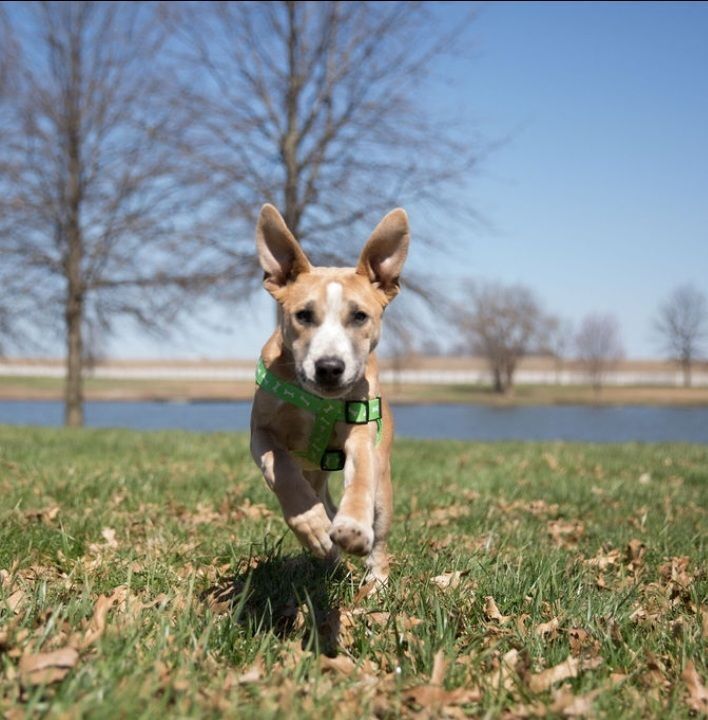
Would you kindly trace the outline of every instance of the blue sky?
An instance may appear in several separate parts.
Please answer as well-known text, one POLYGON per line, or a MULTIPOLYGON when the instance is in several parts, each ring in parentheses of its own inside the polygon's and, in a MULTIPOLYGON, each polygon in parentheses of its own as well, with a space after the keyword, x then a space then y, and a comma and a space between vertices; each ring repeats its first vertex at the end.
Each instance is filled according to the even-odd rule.
MULTIPOLYGON (((460 198, 484 216, 484 225, 446 224, 453 253, 433 255, 415 244, 417 207, 408 207, 414 236, 409 264, 419 270, 425 268, 446 279, 473 277, 525 283, 535 290, 548 309, 577 323, 588 312, 613 312, 619 319, 628 356, 647 357, 658 355, 650 324, 658 304, 677 283, 691 282, 708 294, 708 3, 440 3, 434 11, 451 27, 473 6, 478 15, 465 37, 463 53, 441 59, 428 85, 420 89, 420 102, 454 112, 463 131, 484 137, 490 145, 503 141, 484 157, 476 177, 460 191, 460 198)), ((212 316, 214 323, 234 328, 231 333, 214 332, 200 325, 193 338, 154 342, 123 332, 108 345, 110 354, 126 357, 255 357, 273 321, 270 301, 265 294, 224 317, 212 316)))

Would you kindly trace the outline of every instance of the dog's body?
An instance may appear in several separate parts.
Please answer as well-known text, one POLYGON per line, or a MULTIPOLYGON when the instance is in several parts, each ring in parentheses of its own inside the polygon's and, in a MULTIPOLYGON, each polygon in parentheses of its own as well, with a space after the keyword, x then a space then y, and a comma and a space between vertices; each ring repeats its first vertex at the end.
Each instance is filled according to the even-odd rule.
MULTIPOLYGON (((262 350, 263 363, 271 375, 318 397, 361 402, 380 396, 377 362, 373 351, 378 341, 383 310, 398 292, 398 280, 408 249, 408 219, 402 210, 393 211, 379 224, 364 248, 357 268, 313 268, 275 208, 266 204, 260 214, 257 235, 259 259, 265 272, 264 286, 279 303, 279 325, 262 350)), ((335 557, 338 547, 347 552, 367 556, 368 579, 384 583, 388 575, 386 541, 391 525, 392 503, 390 456, 393 434, 392 417, 387 402, 381 401, 381 426, 373 422, 362 424, 335 423, 328 447, 344 450, 344 493, 339 509, 334 506, 328 491, 328 473, 300 459, 310 442, 315 416, 259 386, 254 399, 251 422, 251 452, 270 488, 276 493, 287 522, 302 544, 318 557, 335 557)))

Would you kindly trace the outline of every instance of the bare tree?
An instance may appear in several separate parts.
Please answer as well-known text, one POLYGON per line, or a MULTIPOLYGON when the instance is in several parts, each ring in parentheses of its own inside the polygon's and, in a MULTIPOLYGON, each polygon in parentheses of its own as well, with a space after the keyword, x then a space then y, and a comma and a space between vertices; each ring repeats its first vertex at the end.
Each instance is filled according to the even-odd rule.
POLYGON ((167 328, 191 304, 181 293, 202 288, 215 276, 212 254, 203 248, 179 179, 182 169, 171 148, 160 140, 180 133, 176 117, 162 97, 162 78, 155 63, 164 39, 155 4, 107 2, 43 2, 14 4, 11 20, 21 63, 12 97, 0 107, 0 125, 4 137, 0 178, 0 265, 19 283, 10 314, 19 315, 30 295, 41 308, 41 320, 53 328, 63 328, 66 345, 65 423, 74 426, 83 424, 83 366, 95 339, 110 331, 117 316, 129 317, 145 328, 167 328))
POLYGON ((470 284, 466 289, 464 301, 453 310, 452 319, 467 339, 469 348, 486 359, 492 376, 494 391, 501 393, 511 391, 517 365, 522 358, 542 345, 546 333, 547 317, 533 291, 521 285, 505 285, 500 283, 470 284))
POLYGON ((692 365, 703 350, 703 344, 708 338, 708 303, 705 295, 695 287, 687 284, 677 287, 659 307, 654 326, 665 352, 680 365, 683 373, 684 387, 691 387, 692 365))
POLYGON ((456 138, 451 121, 439 122, 415 98, 434 60, 450 46, 464 23, 453 34, 441 32, 428 2, 324 2, 206 2, 173 4, 171 20, 181 41, 179 59, 186 69, 180 75, 182 103, 200 110, 182 141, 182 148, 203 171, 199 179, 211 211, 239 228, 236 244, 232 230, 223 251, 252 268, 251 238, 255 212, 266 199, 279 207, 290 229, 321 262, 335 264, 350 260, 373 218, 394 206, 416 201, 418 207, 445 205, 449 211, 451 193, 475 163, 470 137, 456 138))
POLYGON ((555 316, 548 316, 545 337, 542 344, 544 351, 548 352, 554 361, 556 384, 559 384, 565 361, 568 357, 572 348, 573 340, 573 328, 572 324, 569 320, 555 316))
POLYGON ((595 392, 600 392, 606 373, 625 355, 621 341, 619 325, 615 317, 611 315, 591 314, 584 318, 575 337, 575 346, 577 355, 588 375, 595 392))

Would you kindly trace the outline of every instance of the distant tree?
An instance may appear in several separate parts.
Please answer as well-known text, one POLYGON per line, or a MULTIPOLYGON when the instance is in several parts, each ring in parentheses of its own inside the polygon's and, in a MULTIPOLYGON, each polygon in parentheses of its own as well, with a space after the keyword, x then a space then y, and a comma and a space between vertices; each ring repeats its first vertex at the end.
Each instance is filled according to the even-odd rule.
MULTIPOLYGON (((255 213, 265 200, 276 204, 296 238, 322 263, 339 264, 351 261, 374 218, 393 207, 415 201, 418 207, 451 207, 453 192, 474 164, 475 156, 469 138, 456 139, 449 117, 445 122, 418 101, 420 87, 437 57, 450 49, 464 22, 450 32, 442 31, 431 2, 341 2, 326 0, 319 2, 207 2, 170 4, 171 22, 181 43, 179 54, 182 105, 194 114, 180 147, 201 171, 197 179, 212 214, 225 220, 230 229, 223 250, 244 265, 255 268, 252 240, 255 213)), ((425 292, 425 286, 415 284, 408 273, 408 285, 425 292)), ((419 226, 415 242, 424 241, 419 226)))
POLYGON ((690 388, 693 364, 703 350, 703 344, 708 338, 708 303, 705 294, 692 285, 681 285, 675 289, 659 307, 654 325, 663 349, 669 357, 678 363, 682 369, 684 386, 690 388))
POLYGON ((201 290, 215 275, 213 256, 201 243, 197 212, 185 200, 180 178, 184 177, 174 149, 161 140, 179 135, 178 118, 163 97, 164 75, 155 64, 164 41, 162 26, 156 21, 157 3, 71 2, 12 3, 11 24, 18 55, 18 70, 12 92, 0 106, 0 133, 3 139, 0 166, 0 266, 16 285, 9 302, 9 319, 21 316, 31 296, 45 324, 63 330, 66 346, 65 422, 74 426, 83 424, 83 368, 94 338, 110 331, 116 318, 123 315, 152 330, 168 329, 179 315, 194 306, 184 292, 201 290))
POLYGON ((619 325, 615 317, 611 315, 592 314, 585 317, 582 321, 575 337, 575 345, 577 356, 587 373, 595 392, 600 392, 606 373, 622 359, 624 352, 621 340, 619 325))
POLYGON ((573 342, 573 325, 569 320, 555 316, 549 316, 547 319, 545 335, 541 348, 553 358, 555 368, 556 384, 560 383, 560 377, 563 370, 564 361, 567 359, 572 350, 573 342))
POLYGON ((453 321, 467 340, 469 349, 485 358, 489 367, 495 392, 502 393, 512 389, 515 371, 521 359, 541 346, 545 336, 548 319, 533 291, 523 285, 504 285, 500 283, 469 284, 465 291, 463 301, 452 312, 453 321))

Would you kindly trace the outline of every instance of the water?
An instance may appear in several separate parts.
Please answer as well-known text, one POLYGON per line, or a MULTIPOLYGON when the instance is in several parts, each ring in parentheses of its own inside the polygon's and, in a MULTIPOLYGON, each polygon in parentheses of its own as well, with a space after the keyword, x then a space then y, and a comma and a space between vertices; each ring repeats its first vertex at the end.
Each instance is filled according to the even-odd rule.
MULTIPOLYGON (((708 407, 623 406, 611 407, 576 406, 530 406, 498 408, 479 405, 394 405, 397 435, 415 438, 439 438, 473 440, 565 440, 599 442, 615 442, 636 441, 644 442, 673 441, 708 443, 708 407)), ((179 429, 197 431, 247 431, 249 426, 250 402, 206 402, 184 403, 140 402, 88 402, 86 406, 86 424, 90 427, 122 427, 142 430, 179 429)), ((0 424, 58 426, 62 424, 63 408, 61 402, 45 401, 0 401, 0 424)))

